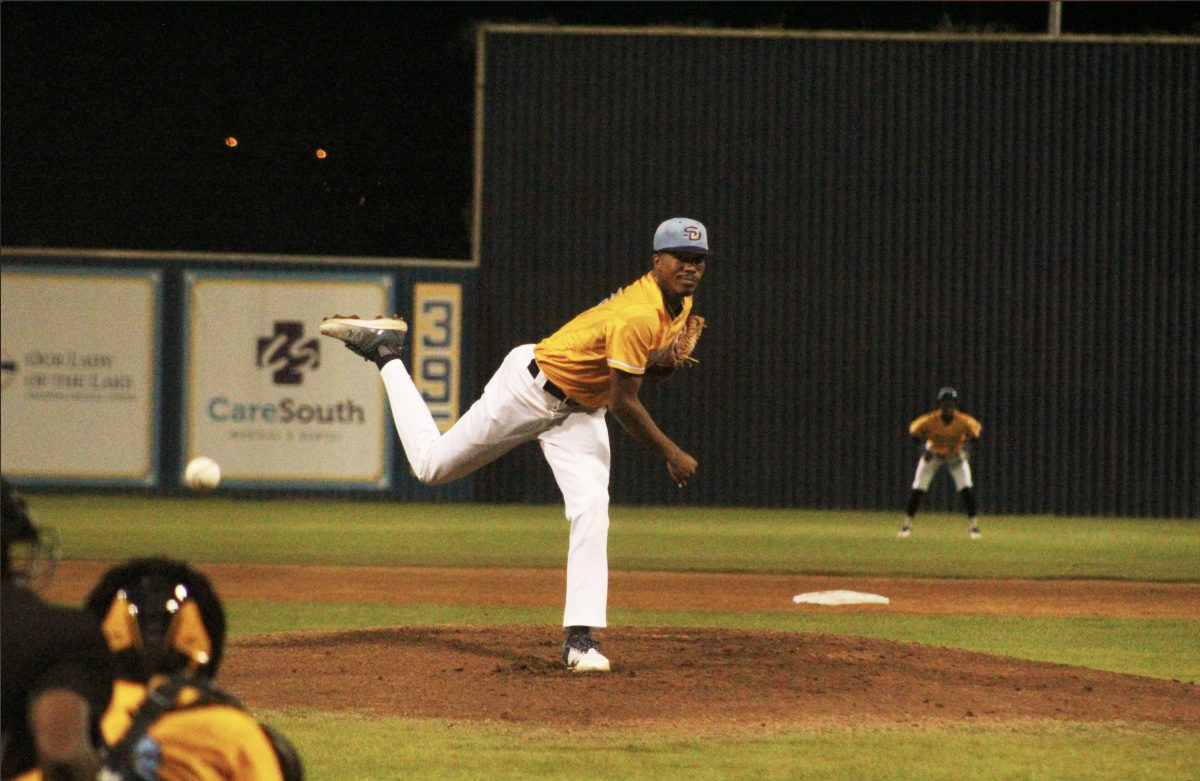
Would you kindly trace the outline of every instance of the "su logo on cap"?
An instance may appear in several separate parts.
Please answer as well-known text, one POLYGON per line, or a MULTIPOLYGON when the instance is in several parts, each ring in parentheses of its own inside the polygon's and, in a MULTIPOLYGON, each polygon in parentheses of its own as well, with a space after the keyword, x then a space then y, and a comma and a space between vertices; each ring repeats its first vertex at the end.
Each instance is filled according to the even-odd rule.
POLYGON ((694 226, 688 226, 684 228, 683 233, 686 238, 690 240, 697 241, 701 239, 702 233, 698 227, 694 226))

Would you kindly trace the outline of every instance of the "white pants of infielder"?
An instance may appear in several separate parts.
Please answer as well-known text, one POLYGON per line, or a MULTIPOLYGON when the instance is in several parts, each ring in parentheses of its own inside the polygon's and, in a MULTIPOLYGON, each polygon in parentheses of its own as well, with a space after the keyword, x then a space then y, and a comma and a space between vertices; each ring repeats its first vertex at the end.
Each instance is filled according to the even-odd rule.
POLYGON ((971 473, 968 461, 964 453, 957 453, 947 457, 935 456, 927 461, 923 456, 919 459, 912 487, 913 489, 927 492, 935 475, 942 467, 946 467, 954 481, 956 490, 960 491, 973 486, 971 473))
POLYGON ((444 435, 440 432, 424 400, 400 359, 387 362, 381 370, 394 422, 414 475, 425 485, 444 484, 466 476, 523 443, 537 439, 564 498, 566 516, 570 525, 564 626, 605 627, 608 580, 607 550, 610 464, 610 446, 604 408, 593 410, 562 402, 545 391, 527 369, 534 356, 533 343, 514 347, 488 382, 481 397, 444 435))

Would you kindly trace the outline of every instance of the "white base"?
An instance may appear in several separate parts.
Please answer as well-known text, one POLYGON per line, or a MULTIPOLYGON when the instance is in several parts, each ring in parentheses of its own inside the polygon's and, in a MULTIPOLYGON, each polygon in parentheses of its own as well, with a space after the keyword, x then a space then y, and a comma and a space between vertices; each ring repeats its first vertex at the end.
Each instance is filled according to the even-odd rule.
POLYGON ((835 590, 831 591, 810 592, 793 596, 793 602, 799 604, 840 605, 859 604, 890 604, 889 598, 880 595, 846 590, 835 590))

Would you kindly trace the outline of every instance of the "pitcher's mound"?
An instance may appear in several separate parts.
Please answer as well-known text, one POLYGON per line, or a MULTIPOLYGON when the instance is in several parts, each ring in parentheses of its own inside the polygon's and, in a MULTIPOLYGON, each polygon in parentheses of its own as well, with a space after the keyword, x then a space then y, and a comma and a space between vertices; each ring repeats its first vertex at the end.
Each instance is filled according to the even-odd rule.
POLYGON ((645 726, 732 729, 798 724, 914 723, 935 721, 1054 719, 1072 721, 1140 721, 1200 727, 1200 691, 1192 684, 880 639, 717 629, 611 628, 594 633, 612 662, 612 672, 577 674, 566 671, 560 661, 561 628, 540 626, 465 627, 395 627, 341 633, 300 633, 263 636, 231 642, 218 681, 253 708, 299 707, 458 720, 495 720, 570 729, 585 726, 645 726))

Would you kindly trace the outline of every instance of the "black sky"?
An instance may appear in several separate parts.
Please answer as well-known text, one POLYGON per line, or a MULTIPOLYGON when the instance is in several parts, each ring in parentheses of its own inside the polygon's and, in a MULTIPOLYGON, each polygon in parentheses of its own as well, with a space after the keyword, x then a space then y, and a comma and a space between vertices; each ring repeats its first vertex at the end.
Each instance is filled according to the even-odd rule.
MULTIPOLYGON (((474 25, 482 21, 835 30, 1045 32, 1048 3, 721 3, 717 2, 539 3, 1 3, 0 8, 0 225, 3 245, 458 258, 469 257, 473 117, 474 25), (318 146, 328 151, 324 161, 313 156, 318 146), (239 139, 236 149, 225 145, 228 135, 239 139)), ((1064 3, 1064 33, 1200 35, 1200 3, 1084 3, 1064 3)))

